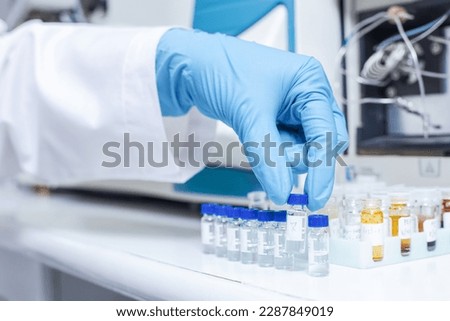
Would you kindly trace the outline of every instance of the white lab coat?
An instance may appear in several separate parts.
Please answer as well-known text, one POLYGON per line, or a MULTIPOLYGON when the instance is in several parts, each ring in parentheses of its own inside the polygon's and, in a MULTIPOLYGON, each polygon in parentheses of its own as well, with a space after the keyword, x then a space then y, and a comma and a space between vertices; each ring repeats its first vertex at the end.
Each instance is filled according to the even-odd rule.
MULTIPOLYGON (((181 167, 176 165, 173 155, 169 155, 168 166, 154 167, 145 162, 144 168, 139 166, 137 153, 132 154, 130 167, 124 167, 124 161, 116 168, 102 167, 102 162, 112 160, 103 154, 103 144, 113 141, 123 144, 124 133, 129 133, 131 140, 146 145, 152 141, 154 160, 161 159, 163 150, 162 143, 171 141, 160 110, 155 75, 155 55, 158 42, 167 28, 122 28, 67 24, 49 24, 33 21, 0 38, 0 177, 25 174, 49 185, 62 185, 94 180, 116 179, 149 180, 167 182, 183 182, 199 171, 202 167, 191 166, 181 167)), ((213 139, 214 124, 193 110, 182 133, 184 138, 195 129, 196 139, 202 142, 213 139)), ((182 153, 179 158, 188 157, 182 153)))

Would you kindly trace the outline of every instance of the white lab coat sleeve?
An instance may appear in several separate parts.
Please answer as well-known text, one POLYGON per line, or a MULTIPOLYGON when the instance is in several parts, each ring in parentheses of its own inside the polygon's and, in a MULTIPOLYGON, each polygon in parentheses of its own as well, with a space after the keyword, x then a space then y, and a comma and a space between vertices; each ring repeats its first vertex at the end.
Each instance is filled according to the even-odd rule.
MULTIPOLYGON (((62 185, 95 180, 119 179, 160 181, 165 182, 184 182, 198 172, 203 166, 195 163, 182 165, 179 161, 188 156, 173 155, 160 109, 155 76, 155 58, 157 45, 166 28, 127 28, 66 24, 47 24, 39 22, 29 22, 0 39, 0 176, 9 176, 24 173, 44 183, 51 185, 62 185)), ((196 113, 185 130, 197 132, 196 139, 202 143, 214 137, 214 123, 196 113)), ((196 150, 197 160, 201 153, 196 150)))

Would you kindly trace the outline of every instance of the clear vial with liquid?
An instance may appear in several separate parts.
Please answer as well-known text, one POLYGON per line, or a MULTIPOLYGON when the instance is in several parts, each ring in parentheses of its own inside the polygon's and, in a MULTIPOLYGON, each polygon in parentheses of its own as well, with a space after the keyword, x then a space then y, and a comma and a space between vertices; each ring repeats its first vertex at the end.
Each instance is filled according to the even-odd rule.
POLYGON ((290 265, 288 256, 286 248, 286 229, 287 213, 284 209, 280 211, 274 211, 274 220, 275 224, 274 233, 274 265, 276 269, 288 269, 290 265))
POLYGON ((329 230, 328 226, 329 224, 328 215, 310 215, 308 218, 308 274, 317 277, 327 276, 329 273, 329 262, 328 258, 329 254, 329 230))
POLYGON ((258 210, 249 208, 242 208, 241 211, 241 216, 242 222, 240 226, 240 250, 241 262, 244 264, 254 264, 257 262, 258 244, 258 229, 259 223, 257 219, 258 210))
POLYGON ((344 231, 343 235, 345 240, 360 240, 361 234, 361 215, 360 215, 362 208, 363 201, 358 197, 353 197, 350 195, 346 197, 344 202, 345 206, 344 219, 344 231))
POLYGON ((258 213, 258 221, 259 223, 257 235, 258 237, 258 257, 257 261, 259 266, 264 267, 272 267, 274 264, 274 231, 273 212, 268 210, 259 210, 258 213))
POLYGON ((202 246, 203 252, 207 254, 211 254, 215 253, 214 234, 214 228, 216 204, 201 204, 201 212, 202 216, 201 221, 201 234, 202 246))
POLYGON ((228 260, 233 261, 240 261, 240 233, 241 217, 240 219, 241 208, 238 207, 228 208, 227 238, 227 256, 228 260))
POLYGON ((306 194, 291 194, 288 199, 288 204, 292 206, 287 211, 286 242, 286 249, 288 254, 290 267, 288 269, 297 270, 306 270, 308 261, 307 240, 307 222, 308 212, 307 208, 308 198, 306 194))
POLYGON ((329 219, 329 226, 330 238, 343 238, 343 226, 344 228, 343 219, 342 198, 338 195, 332 195, 328 201, 325 206, 321 211, 324 215, 328 215, 329 219))
POLYGON ((229 210, 230 206, 218 205, 216 208, 216 213, 214 227, 214 238, 215 252, 216 256, 221 257, 227 257, 227 227, 228 219, 227 214, 229 210))

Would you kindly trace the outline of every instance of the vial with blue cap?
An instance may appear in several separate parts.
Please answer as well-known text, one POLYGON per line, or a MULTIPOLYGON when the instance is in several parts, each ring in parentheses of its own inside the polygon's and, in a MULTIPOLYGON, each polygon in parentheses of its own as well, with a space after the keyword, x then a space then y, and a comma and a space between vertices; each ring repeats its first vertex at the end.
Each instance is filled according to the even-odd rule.
POLYGON ((241 214, 241 207, 232 207, 228 209, 227 237, 227 254, 228 260, 233 261, 240 261, 240 231, 239 231, 241 223, 240 212, 241 214))
POLYGON ((308 201, 308 196, 305 194, 291 194, 288 199, 288 204, 292 206, 287 211, 286 234, 286 249, 289 257, 290 265, 289 269, 296 270, 306 270, 308 261, 307 240, 307 225, 308 211, 307 207, 308 201))
POLYGON ((241 252, 241 262, 245 264, 252 264, 256 263, 258 251, 258 210, 251 208, 242 208, 241 211, 241 217, 242 221, 240 230, 241 252))
POLYGON ((214 226, 215 248, 215 252, 216 256, 221 257, 227 257, 227 227, 228 219, 227 215, 231 207, 224 205, 217 205, 216 208, 216 213, 214 226))
POLYGON ((274 233, 274 267, 277 269, 286 269, 290 266, 286 249, 286 228, 287 212, 284 210, 274 211, 274 220, 275 224, 274 233))
POLYGON ((273 211, 267 210, 259 210, 258 213, 258 221, 259 223, 257 235, 258 235, 258 265, 262 267, 270 267, 274 265, 274 232, 273 211))
POLYGON ((204 253, 208 254, 212 254, 215 252, 214 237, 214 226, 216 205, 208 203, 201 205, 201 212, 202 216, 201 221, 201 234, 202 248, 204 253))
POLYGON ((258 230, 258 226, 259 224, 257 218, 258 210, 251 208, 241 208, 241 216, 242 222, 240 228, 240 250, 241 262, 244 264, 253 264, 257 262, 258 230))
POLYGON ((329 263, 328 259, 329 253, 329 221, 327 215, 316 214, 308 216, 308 260, 308 274, 316 277, 327 276, 329 273, 329 263))

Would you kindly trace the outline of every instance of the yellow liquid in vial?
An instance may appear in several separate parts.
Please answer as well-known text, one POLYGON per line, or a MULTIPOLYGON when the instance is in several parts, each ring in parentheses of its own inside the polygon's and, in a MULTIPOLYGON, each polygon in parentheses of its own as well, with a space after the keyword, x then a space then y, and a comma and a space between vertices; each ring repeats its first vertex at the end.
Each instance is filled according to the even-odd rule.
MULTIPOLYGON (((392 203, 389 209, 392 228, 391 231, 392 236, 398 236, 399 232, 399 222, 400 218, 405 217, 410 217, 410 215, 404 211, 401 211, 405 209, 407 205, 404 203, 392 203)), ((404 257, 405 256, 409 255, 410 251, 411 244, 411 240, 412 239, 409 238, 405 239, 401 239, 401 253, 404 257)))
POLYGON ((424 223, 426 219, 425 217, 421 216, 419 216, 418 219, 418 231, 420 232, 424 232, 424 223))
MULTIPOLYGON (((383 212, 378 208, 366 208, 361 211, 361 223, 364 224, 382 224, 383 222, 383 212)), ((377 262, 382 260, 384 255, 384 245, 377 245, 372 247, 372 255, 373 261, 377 262)))

